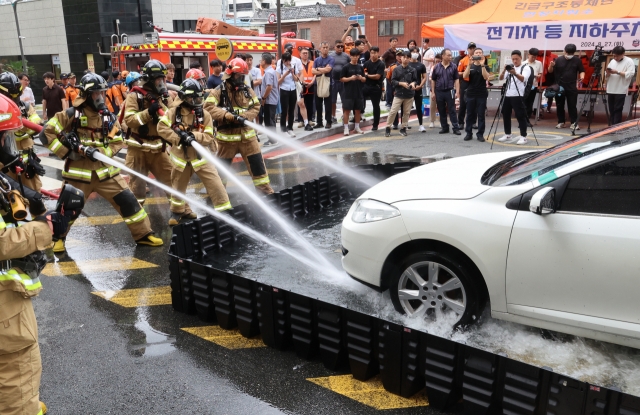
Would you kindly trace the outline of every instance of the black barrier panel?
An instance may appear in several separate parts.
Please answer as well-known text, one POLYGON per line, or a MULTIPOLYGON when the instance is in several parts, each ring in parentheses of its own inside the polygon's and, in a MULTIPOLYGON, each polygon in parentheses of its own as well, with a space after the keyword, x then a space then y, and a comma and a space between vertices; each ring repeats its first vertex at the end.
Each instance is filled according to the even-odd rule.
POLYGON ((173 255, 169 255, 169 261, 170 282, 172 302, 172 306, 175 311, 180 312, 186 312, 186 310, 182 300, 182 295, 180 279, 180 269, 179 262, 178 258, 173 255))
POLYGON ((348 309, 343 309, 343 314, 346 321, 346 330, 348 357, 350 368, 354 378, 361 381, 365 381, 379 373, 379 365, 377 360, 376 339, 378 323, 378 319, 372 316, 348 309))
POLYGON ((339 306, 319 301, 316 301, 317 317, 317 332, 319 347, 319 353, 325 367, 330 370, 337 371, 346 367, 347 363, 346 331, 343 314, 344 308, 339 306))
POLYGON ((424 359, 424 352, 426 337, 421 336, 421 332, 413 330, 409 328, 404 328, 402 335, 402 369, 401 396, 408 398, 414 395, 419 391, 425 388, 424 369, 422 362, 424 359))
POLYGON ((315 300, 296 293, 287 292, 287 296, 289 304, 289 316, 291 335, 295 351, 298 356, 305 359, 310 359, 314 357, 318 350, 317 325, 316 307, 315 300))
POLYGON ((258 297, 257 301, 258 315, 263 341, 270 347, 282 350, 288 347, 291 342, 291 334, 289 326, 289 322, 288 299, 285 291, 274 287, 259 284, 257 293, 258 297))
POLYGON ((583 414, 583 407, 585 402, 587 385, 586 383, 558 374, 552 372, 548 388, 548 395, 546 411, 546 415, 579 415, 583 414))
POLYGON ((297 185, 290 188, 291 192, 290 211, 293 219, 304 217, 308 214, 307 206, 305 200, 307 196, 305 187, 302 185, 297 185))
POLYGON ((617 413, 615 410, 619 403, 619 399, 620 395, 619 391, 593 385, 589 385, 587 392, 584 414, 593 415, 607 415, 617 413))
POLYGON ((196 314, 195 303, 191 281, 190 263, 185 259, 178 259, 179 271, 179 275, 181 306, 186 314, 196 314))
POLYGON ((427 334, 424 335, 427 339, 424 354, 425 381, 427 394, 430 406, 442 410, 446 409, 458 401, 462 396, 462 379, 463 357, 462 353, 465 346, 457 343, 450 340, 427 334))
POLYGON ((541 405, 541 388, 544 375, 550 375, 550 373, 540 368, 516 361, 508 359, 504 359, 504 382, 502 402, 502 413, 506 415, 537 415, 541 405))
POLYGON ((233 275, 233 289, 236 317, 240 333, 245 337, 253 337, 259 334, 260 330, 258 318, 258 310, 256 304, 256 300, 255 282, 245 278, 233 275))
POLYGON ((617 410, 616 415, 640 415, 640 398, 635 396, 627 395, 621 395, 619 401, 619 405, 617 410))
POLYGON ((211 268, 211 284, 216 316, 220 327, 227 330, 237 327, 236 313, 233 298, 233 279, 234 275, 226 272, 211 268))
POLYGON ((465 362, 463 376, 463 395, 465 414, 476 415, 488 415, 496 412, 499 406, 498 385, 499 362, 500 356, 485 351, 470 347, 465 347, 465 362))
POLYGON ((199 317, 206 322, 216 322, 216 314, 214 302, 212 280, 212 268, 190 261, 189 261, 191 279, 195 308, 199 317))
POLYGON ((402 373, 402 336, 403 326, 393 323, 379 320, 378 333, 378 357, 380 372, 380 377, 383 385, 386 390, 397 395, 401 395, 402 373))

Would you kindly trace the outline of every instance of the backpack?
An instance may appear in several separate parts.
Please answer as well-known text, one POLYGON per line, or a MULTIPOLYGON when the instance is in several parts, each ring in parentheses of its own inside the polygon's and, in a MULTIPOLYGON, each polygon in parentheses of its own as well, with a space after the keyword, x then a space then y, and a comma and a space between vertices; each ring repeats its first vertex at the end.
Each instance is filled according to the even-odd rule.
MULTIPOLYGON (((532 90, 533 84, 535 77, 534 72, 532 66, 531 68, 530 75, 528 79, 527 79, 525 83, 525 87, 522 98, 525 99, 529 96, 532 90)), ((530 65, 526 64, 521 66, 521 70, 520 73, 522 76, 524 68, 530 65)))

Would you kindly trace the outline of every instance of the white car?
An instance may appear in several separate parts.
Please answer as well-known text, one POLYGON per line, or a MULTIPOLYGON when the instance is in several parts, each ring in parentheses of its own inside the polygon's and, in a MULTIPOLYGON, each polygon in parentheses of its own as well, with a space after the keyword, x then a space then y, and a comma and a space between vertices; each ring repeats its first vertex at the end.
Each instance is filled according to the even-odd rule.
POLYGON ((369 189, 354 203, 342 225, 343 267, 350 276, 379 290, 389 289, 394 306, 398 311, 409 314, 429 314, 440 308, 456 312, 458 325, 471 323, 488 300, 493 318, 506 320, 640 348, 640 124, 629 122, 537 152, 497 152, 451 159, 419 167, 390 178, 369 189))

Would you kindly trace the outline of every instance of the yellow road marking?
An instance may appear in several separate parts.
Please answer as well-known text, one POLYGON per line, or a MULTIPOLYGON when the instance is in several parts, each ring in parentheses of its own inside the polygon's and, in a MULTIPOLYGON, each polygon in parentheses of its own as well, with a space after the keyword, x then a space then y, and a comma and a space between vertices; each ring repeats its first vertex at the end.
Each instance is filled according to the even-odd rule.
POLYGON ((73 226, 94 226, 115 224, 123 222, 122 216, 116 215, 110 215, 108 216, 81 217, 80 217, 74 222, 73 226))
POLYGON ((241 335, 238 329, 229 330, 225 330, 217 326, 202 326, 200 327, 196 327, 182 328, 182 330, 206 340, 217 344, 228 349, 238 349, 251 348, 266 347, 266 346, 260 337, 250 338, 246 338, 241 335))
POLYGON ((163 286, 161 287, 133 289, 127 289, 115 291, 105 291, 93 292, 91 293, 124 307, 138 307, 162 305, 168 305, 172 303, 171 298, 171 288, 168 286, 163 286))
MULTIPOLYGON (((267 169, 267 173, 271 175, 274 175, 282 173, 283 174, 296 172, 306 169, 303 167, 298 167, 296 168, 292 167, 290 168, 281 168, 267 169)), ((244 171, 239 173, 238 174, 238 175, 243 176, 247 176, 249 175, 248 171, 244 171)))
POLYGON ((129 257, 120 257, 116 258, 109 258, 79 261, 67 261, 47 264, 42 273, 43 274, 50 277, 59 276, 74 275, 92 273, 102 273, 123 270, 140 269, 158 267, 158 265, 135 258, 129 257))
POLYGON ((150 205, 170 204, 169 203, 169 199, 168 198, 164 196, 159 196, 161 197, 150 197, 145 199, 145 203, 144 204, 145 206, 150 205))
POLYGON ((351 374, 343 375, 315 378, 308 378, 307 380, 325 388, 378 410, 405 408, 424 406, 430 405, 423 390, 410 398, 405 398, 391 393, 385 390, 379 377, 375 377, 365 382, 355 380, 351 374))
POLYGON ((353 143, 368 142, 380 141, 395 140, 402 140, 405 138, 401 136, 399 137, 395 136, 393 137, 366 137, 358 139, 352 141, 353 143))
POLYGON ((352 147, 350 148, 331 148, 327 149, 319 150, 320 153, 335 153, 354 152, 360 152, 365 151, 370 149, 372 147, 352 147))

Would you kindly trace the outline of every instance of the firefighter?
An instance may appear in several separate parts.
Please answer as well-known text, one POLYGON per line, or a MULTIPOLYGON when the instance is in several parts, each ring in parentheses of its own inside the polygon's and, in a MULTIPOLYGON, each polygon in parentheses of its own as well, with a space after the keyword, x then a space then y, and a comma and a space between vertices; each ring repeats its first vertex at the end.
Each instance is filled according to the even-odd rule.
POLYGON ((202 88, 206 88, 206 83, 207 79, 205 73, 201 70, 196 68, 192 68, 186 73, 185 78, 186 79, 195 79, 201 84, 202 88))
MULTIPOLYGON (((200 83, 194 79, 187 79, 181 84, 178 97, 173 106, 160 120, 158 124, 158 132, 164 139, 172 144, 170 159, 173 165, 173 170, 171 175, 172 187, 180 192, 185 193, 190 179, 194 172, 202 182, 217 211, 224 211, 232 208, 224 186, 215 167, 199 156, 195 149, 191 147, 191 142, 196 141, 206 148, 211 146, 214 141, 214 133, 211 117, 202 107, 204 99, 204 91, 200 83)), ((171 217, 168 225, 177 225, 184 216, 186 202, 172 195, 171 202, 171 217)))
MULTIPOLYGON (((40 160, 37 156, 33 149, 34 143, 32 136, 37 133, 32 130, 24 127, 13 133, 16 144, 16 149, 20 154, 21 160, 20 167, 25 170, 20 179, 23 185, 37 191, 41 190, 42 184, 39 175, 44 175, 45 171, 40 164, 40 160)), ((22 84, 14 73, 5 72, 0 75, 0 93, 13 101, 19 108, 22 117, 36 124, 43 123, 33 106, 20 100, 22 89, 22 84)), ((18 178, 15 172, 15 165, 9 169, 5 169, 7 174, 11 177, 17 180, 18 178)))
MULTIPOLYGON (((158 133, 157 128, 159 117, 158 110, 166 111, 173 101, 167 92, 166 81, 166 66, 157 60, 150 60, 144 66, 141 77, 143 93, 136 90, 130 91, 125 102, 124 121, 127 127, 125 142, 128 147, 125 162, 126 166, 147 176, 150 171, 159 182, 170 187, 172 166, 168 155, 166 143, 158 133)), ((129 183, 129 187, 140 204, 144 204, 146 197, 146 182, 135 176, 131 176, 129 183)), ((188 208, 184 215, 191 219, 195 219, 196 215, 188 208)))
POLYGON ((218 157, 230 166, 236 154, 240 153, 253 180, 254 186, 264 194, 270 194, 275 193, 270 185, 270 181, 258 142, 256 131, 244 124, 247 119, 252 120, 256 118, 260 110, 260 105, 253 89, 247 86, 243 80, 248 71, 248 67, 245 61, 239 58, 234 58, 227 64, 222 84, 210 91, 204 105, 205 110, 210 113, 217 126, 216 141, 218 145, 218 157))
MULTIPOLYGON (((74 107, 58 113, 46 123, 44 133, 39 136, 52 152, 66 162, 62 174, 64 180, 84 192, 87 198, 91 193, 96 192, 109 201, 123 218, 138 245, 161 246, 163 241, 153 235, 149 219, 122 177, 119 169, 96 160, 95 154, 99 153, 111 158, 124 146, 119 123, 113 114, 108 111, 105 104, 105 95, 108 85, 102 76, 89 72, 81 79, 79 96, 74 102, 74 107)), ((61 252, 65 250, 64 237, 54 244, 54 252, 61 252)))
MULTIPOLYGON (((23 202, 21 196, 11 192, 9 182, 0 172, 0 190, 1 194, 0 221, 0 412, 4 415, 46 414, 46 406, 38 400, 42 368, 38 337, 37 324, 31 298, 37 295, 43 289, 38 275, 46 263, 46 256, 41 252, 51 246, 52 236, 56 237, 66 232, 68 222, 64 216, 55 212, 44 213, 44 204, 39 205, 39 212, 35 212, 33 203, 30 210, 35 220, 25 223, 12 220, 16 204, 6 204, 11 199, 4 197, 12 194, 23 202)), ((0 95, 0 140, 4 146, 5 131, 12 129, 22 129, 21 111, 15 103, 0 95)))

